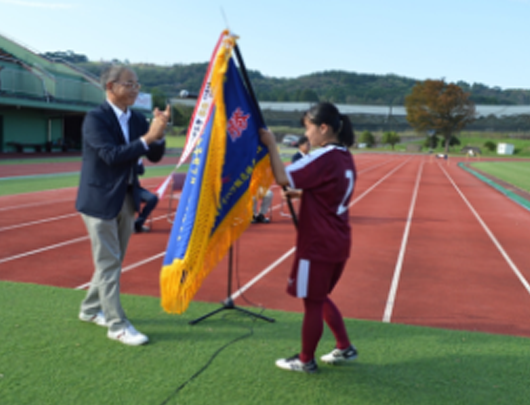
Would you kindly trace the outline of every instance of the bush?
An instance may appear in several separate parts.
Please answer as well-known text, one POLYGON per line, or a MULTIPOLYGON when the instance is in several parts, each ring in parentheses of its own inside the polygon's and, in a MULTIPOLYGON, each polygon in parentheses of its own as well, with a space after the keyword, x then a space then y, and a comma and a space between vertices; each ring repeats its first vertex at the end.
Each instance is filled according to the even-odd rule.
POLYGON ((383 135, 382 140, 382 144, 391 144, 393 151, 394 149, 395 144, 399 143, 401 140, 398 134, 394 131, 385 131, 383 135))
POLYGON ((449 145, 450 147, 455 146, 461 145, 461 143, 459 139, 455 136, 453 136, 450 138, 449 145))
MULTIPOLYGON (((459 139, 455 136, 452 136, 449 141, 449 147, 461 145, 461 143, 459 139)), ((441 146, 444 147, 445 147, 445 138, 442 138, 441 141, 441 146)))
POLYGON ((425 140, 423 145, 424 147, 433 149, 437 148, 439 143, 439 139, 437 136, 433 135, 434 136, 427 136, 427 138, 425 140))
POLYGON ((492 152, 496 150, 497 146, 495 142, 491 141, 486 141, 483 145, 488 151, 492 152))
POLYGON ((364 131, 363 131, 359 137, 358 142, 358 144, 363 143, 367 145, 367 147, 371 147, 374 146, 375 142, 375 138, 373 134, 370 131, 366 130, 364 131))

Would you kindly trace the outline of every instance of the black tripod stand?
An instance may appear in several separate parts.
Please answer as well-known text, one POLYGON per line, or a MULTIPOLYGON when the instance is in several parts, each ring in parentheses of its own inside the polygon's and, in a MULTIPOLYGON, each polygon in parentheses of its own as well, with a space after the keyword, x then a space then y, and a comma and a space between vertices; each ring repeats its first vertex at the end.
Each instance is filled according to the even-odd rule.
POLYGON ((232 291, 232 284, 233 262, 233 246, 230 246, 228 254, 228 286, 227 297, 222 303, 223 306, 194 320, 190 321, 189 324, 193 325, 203 320, 224 310, 236 310, 248 315, 270 322, 275 322, 274 318, 270 318, 250 311, 236 306, 233 301, 231 297, 232 291))

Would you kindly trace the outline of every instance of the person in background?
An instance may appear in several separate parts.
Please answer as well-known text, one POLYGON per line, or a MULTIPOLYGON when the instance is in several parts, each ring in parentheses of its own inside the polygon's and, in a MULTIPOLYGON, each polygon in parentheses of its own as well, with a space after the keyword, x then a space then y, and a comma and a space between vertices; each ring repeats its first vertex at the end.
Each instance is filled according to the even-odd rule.
POLYGON ((126 316, 120 301, 120 278, 123 260, 133 228, 135 213, 140 207, 140 187, 137 175, 137 164, 140 157, 145 156, 152 162, 161 161, 165 151, 164 132, 170 117, 169 105, 163 112, 155 108, 150 126, 143 115, 131 109, 139 93, 140 85, 136 74, 127 66, 112 65, 102 73, 101 82, 106 92, 106 102, 86 114, 82 127, 83 146, 81 176, 75 208, 80 212, 90 237, 94 267, 94 271, 89 288, 80 308, 79 320, 107 327, 107 337, 127 345, 137 346, 148 342, 148 337, 135 329, 126 316))
MULTIPOLYGON (((134 225, 134 229, 136 233, 149 232, 150 228, 144 225, 147 220, 158 203, 159 199, 157 195, 142 187, 140 187, 140 196, 141 202, 145 204, 139 213, 135 221, 134 225)), ((141 158, 138 162, 137 174, 142 175, 146 172, 141 158)))
POLYGON ((273 196, 273 192, 269 189, 268 189, 261 199, 261 203, 258 211, 258 200, 260 200, 258 196, 253 197, 253 216, 252 223, 263 223, 265 224, 270 222, 270 219, 265 216, 269 210, 272 203, 273 196))
POLYGON ((299 140, 297 144, 298 148, 298 151, 292 156, 291 163, 293 163, 305 156, 309 153, 311 146, 311 145, 308 138, 304 134, 299 140))
POLYGON ((356 359, 358 350, 351 344, 341 313, 329 296, 340 278, 350 253, 351 237, 348 207, 357 177, 352 154, 348 149, 354 142, 354 133, 348 116, 340 114, 336 106, 330 103, 319 103, 307 111, 303 117, 306 133, 312 147, 320 148, 304 158, 285 167, 277 151, 274 134, 266 129, 260 129, 260 139, 269 151, 273 173, 277 183, 281 186, 289 186, 286 192, 287 196, 294 198, 301 195, 301 202, 297 233, 296 254, 289 277, 287 290, 290 295, 303 299, 304 311, 301 351, 292 357, 277 359, 276 366, 286 370, 310 373, 317 371, 318 366, 314 358, 316 349, 323 332, 324 320, 332 331, 336 341, 336 347, 329 353, 322 356, 321 361, 334 364, 356 359))

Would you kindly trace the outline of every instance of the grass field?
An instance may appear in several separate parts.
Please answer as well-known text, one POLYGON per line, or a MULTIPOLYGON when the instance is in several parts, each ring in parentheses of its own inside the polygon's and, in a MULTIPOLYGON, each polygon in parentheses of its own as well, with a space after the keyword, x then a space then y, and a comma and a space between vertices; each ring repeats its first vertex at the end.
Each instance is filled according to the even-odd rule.
POLYGON ((530 192, 530 162, 504 161, 502 162, 476 162, 471 164, 471 166, 482 171, 507 182, 523 190, 530 192))
MULTIPOLYGON (((449 154, 453 156, 466 156, 459 151, 465 146, 471 146, 480 148, 483 157, 496 157, 510 159, 510 157, 530 157, 530 139, 520 139, 509 137, 509 134, 491 133, 485 133, 464 131, 457 135, 461 145, 450 147, 449 154), (514 156, 497 155, 496 150, 490 151, 483 145, 489 141, 493 142, 496 145, 500 143, 510 143, 514 145, 514 156)), ((417 136, 419 135, 408 133, 401 135, 402 143, 396 144, 394 150, 404 152, 406 148, 405 140, 413 135, 417 136)), ((392 151, 391 145, 383 145, 379 144, 374 148, 369 150, 377 150, 392 151)), ((443 153, 445 150, 444 144, 440 143, 437 148, 433 149, 433 153, 443 153)), ((409 141, 410 144, 423 145, 425 139, 409 141)), ((381 138, 382 134, 377 134, 377 139, 381 138)), ((424 147, 423 150, 426 151, 429 149, 424 147)))
MULTIPOLYGON (((357 361, 341 366, 329 366, 321 363, 317 374, 310 375, 288 372, 274 367, 274 359, 298 352, 301 314, 265 310, 265 315, 275 318, 275 323, 254 320, 235 311, 225 311, 194 326, 187 323, 219 306, 194 301, 187 312, 180 316, 164 314, 157 298, 122 295, 123 304, 133 323, 152 338, 148 346, 128 347, 107 339, 104 328, 78 321, 77 314, 83 291, 0 281, 0 306, 3 310, 0 333, 0 401, 2 405, 45 404, 64 405, 139 404, 254 404, 414 405, 457 404, 528 404, 530 387, 527 383, 530 360, 528 339, 469 332, 453 331, 346 319, 347 328, 360 353, 357 361)), ((319 356, 332 349, 334 341, 327 328, 317 352, 319 356)))

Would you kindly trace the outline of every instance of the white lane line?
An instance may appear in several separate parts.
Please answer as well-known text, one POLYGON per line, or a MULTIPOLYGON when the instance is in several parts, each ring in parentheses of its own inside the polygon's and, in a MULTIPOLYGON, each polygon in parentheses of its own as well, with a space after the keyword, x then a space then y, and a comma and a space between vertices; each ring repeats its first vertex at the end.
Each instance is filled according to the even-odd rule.
MULTIPOLYGON (((5 258, 0 259, 0 264, 14 260, 26 257, 47 251, 62 247, 89 239, 88 235, 83 237, 73 239, 53 245, 47 246, 37 249, 5 258)), ((163 215, 152 219, 155 221, 166 218, 168 215, 163 215)))
MULTIPOLYGON (((33 225, 37 225, 43 223, 64 219, 73 216, 78 215, 78 213, 73 213, 55 217, 53 217, 36 221, 19 224, 0 228, 0 232, 11 230, 33 225)), ((38 202, 13 206, 5 207, 0 208, 0 211, 4 211, 17 209, 28 208, 38 206, 53 204, 60 202, 75 201, 75 198, 70 198, 66 199, 50 201, 38 202)), ((371 167, 370 167, 359 172, 360 173, 364 173, 386 164, 394 159, 392 159, 371 167)), ((282 205, 277 205, 272 207, 273 210, 279 209, 282 205)), ((272 190, 280 187, 276 185, 272 185, 271 188, 272 190)), ((168 199, 169 197, 167 194, 163 199, 168 199)), ((159 217, 152 220, 157 220, 163 217, 159 217)), ((174 215, 174 213, 170 214, 168 215, 174 215)))
POLYGON ((261 272, 247 283, 243 286, 238 289, 235 293, 230 296, 234 300, 241 295, 247 290, 254 284, 258 281, 264 277, 292 254, 297 248, 293 247, 285 253, 278 259, 261 272))
POLYGON ((60 202, 63 203, 61 202, 75 201, 75 198, 66 198, 64 199, 55 200, 51 201, 37 202, 25 204, 13 205, 15 206, 2 207, 1 206, 0 211, 7 211, 11 210, 27 208, 32 207, 45 205, 56 204, 60 202))
MULTIPOLYGON (((21 204, 5 207, 0 207, 0 211, 8 211, 18 209, 28 208, 37 206, 41 206, 66 202, 74 201, 77 199, 74 197, 72 198, 67 198, 55 200, 51 200, 29 203, 25 204, 21 204)), ((28 193, 26 194, 42 193, 49 194, 47 193, 55 192, 58 190, 64 191, 70 189, 77 189, 77 187, 69 187, 65 188, 50 190, 45 190, 32 193, 28 193)), ((148 184, 150 185, 145 187, 154 187, 159 184, 148 184)), ((169 197, 165 196, 164 199, 169 197)), ((9 195, 4 197, 10 197, 9 195)), ((146 185, 145 183, 142 184, 146 185)), ((23 194, 20 195, 23 196, 23 194)))
POLYGON ((52 245, 37 249, 20 254, 8 257, 0 260, 0 264, 21 258, 27 257, 33 255, 43 252, 66 246, 86 240, 90 239, 87 235, 79 238, 73 239, 67 241, 52 245))
MULTIPOLYGON (((160 258, 164 256, 166 252, 162 252, 160 253, 155 255, 141 261, 132 264, 122 269, 121 273, 124 273, 129 271, 144 264, 148 263, 152 261, 160 258)), ((88 282, 74 288, 77 290, 79 290, 87 288, 90 284, 90 282, 88 282)))
MULTIPOLYGON (((88 236, 74 239, 68 241, 48 246, 23 253, 5 258, 0 260, 0 264, 21 258, 27 257, 35 254, 73 244, 81 241, 88 240, 88 236)), ((410 160, 410 158, 391 171, 367 190, 360 196, 350 203, 349 208, 359 201, 378 185, 401 167, 410 160)), ((267 273, 262 272, 264 275, 271 271, 271 270, 280 263, 277 261, 274 266, 269 266, 267 273)), ((149 261, 162 256, 166 253, 160 253, 160 254, 145 260, 149 261)), ((142 261, 129 266, 128 268, 134 268, 144 263, 142 261)), ((167 215, 163 215, 152 219, 155 221, 162 219, 167 218, 167 215)), ((293 247, 283 256, 292 254, 295 248, 293 247)), ((86 283, 83 285, 87 285, 90 283, 86 283)), ((375 167, 381 166, 379 164, 375 167)), ((245 288, 244 285, 241 289, 245 288)))
POLYGON ((368 172, 377 168, 385 165, 395 160, 396 159, 392 158, 383 162, 367 168, 359 171, 358 173, 360 174, 368 172))
MULTIPOLYGON (((291 255, 295 252, 296 248, 297 247, 293 247, 285 253, 278 259, 263 270, 243 286, 233 293, 230 298, 234 300, 240 296, 252 286, 274 269, 284 261, 291 255)), ((160 254, 137 264, 132 265, 122 270, 122 273, 140 265, 148 262, 164 255, 165 252, 160 254)), ((88 287, 90 284, 90 282, 82 285, 75 289, 82 289, 88 287)), ((390 175, 396 170, 404 164, 402 164, 396 169, 386 175, 383 179, 387 178, 390 175)), ((362 197, 349 204, 349 208, 355 203, 361 199, 362 197)), ((273 209, 281 208, 281 204, 273 207, 273 209)), ((375 184, 379 184, 381 180, 380 181, 375 184)), ((363 196, 367 194, 364 192, 363 196)), ((370 188, 373 189, 374 187, 370 188)))
MULTIPOLYGON (((31 222, 14 225, 9 226, 0 228, 0 232, 15 229, 22 227, 34 225, 39 225, 37 224, 58 220, 77 215, 81 215, 77 212, 75 213, 67 214, 55 217, 52 217, 31 222)), ((50 203, 37 203, 33 204, 26 205, 28 206, 43 205, 50 203)), ((162 216, 154 218, 153 221, 155 221, 167 216, 168 214, 162 216)), ((169 199, 169 196, 164 196, 163 200, 164 199, 169 199)), ((12 207, 13 208, 18 208, 22 206, 12 207)), ((74 201, 72 200, 63 200, 66 201, 74 201)), ((52 202, 56 203, 57 201, 52 202)))
POLYGON ((49 222, 63 219, 72 217, 73 216, 77 216, 80 214, 76 212, 76 213, 67 214, 55 217, 52 217, 35 221, 9 226, 4 227, 0 227, 0 232, 16 229, 28 226, 36 225, 49 222))
POLYGON ((368 194, 381 183, 389 177, 403 166, 410 161, 411 157, 404 162, 399 165, 389 172, 383 177, 366 190, 359 196, 354 199, 349 205, 348 208, 350 208, 368 194))
POLYGON ((387 323, 391 322, 391 318, 395 302, 398 287, 402 269, 403 262, 406 250, 411 225, 420 183, 424 163, 423 161, 420 165, 417 176, 412 198, 409 209, 407 220, 402 239, 401 245, 392 280, 388 296, 382 321, 387 323))
POLYGON ((530 295, 530 285, 528 282, 508 255, 502 246, 495 237, 491 231, 479 215, 471 204, 464 195, 444 168, 439 164, 438 164, 441 169, 469 208, 483 228, 492 241, 522 284, 530 295))
MULTIPOLYGON (((254 278, 246 284, 238 289, 235 293, 231 295, 231 299, 235 299, 240 296, 243 292, 247 290, 255 283, 259 280, 264 277, 273 270, 296 250, 296 247, 292 247, 290 250, 285 253, 278 259, 261 272, 254 278)), ((410 158, 392 170, 377 182, 373 185, 360 196, 358 197, 349 204, 348 208, 350 208, 364 197, 378 185, 387 178, 395 172, 410 160, 410 158)))

